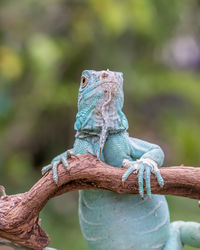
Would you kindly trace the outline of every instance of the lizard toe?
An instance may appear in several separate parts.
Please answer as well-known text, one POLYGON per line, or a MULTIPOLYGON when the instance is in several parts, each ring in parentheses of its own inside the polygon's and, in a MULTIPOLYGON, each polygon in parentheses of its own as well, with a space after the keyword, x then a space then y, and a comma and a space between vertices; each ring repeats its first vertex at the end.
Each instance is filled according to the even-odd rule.
POLYGON ((52 165, 50 164, 48 165, 43 167, 41 171, 42 172, 42 176, 43 175, 47 172, 52 168, 52 165))
POLYGON ((145 169, 144 165, 141 165, 140 170, 139 168, 138 178, 139 192, 140 195, 143 199, 144 195, 143 180, 144 171, 145 169))
POLYGON ((54 163, 53 161, 52 171, 53 179, 57 185, 58 182, 58 178, 57 169, 60 162, 61 161, 56 161, 54 163))
POLYGON ((148 165, 146 166, 145 167, 145 179, 146 189, 147 195, 149 199, 152 199, 151 194, 151 186, 150 181, 151 169, 148 165))

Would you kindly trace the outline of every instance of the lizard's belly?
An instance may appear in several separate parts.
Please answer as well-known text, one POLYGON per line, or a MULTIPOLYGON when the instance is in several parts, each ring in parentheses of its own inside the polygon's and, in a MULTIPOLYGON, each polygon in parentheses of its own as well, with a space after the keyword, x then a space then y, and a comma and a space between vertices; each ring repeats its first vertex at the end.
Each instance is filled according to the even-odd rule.
POLYGON ((153 200, 148 200, 148 198, 142 200, 139 195, 119 194, 110 191, 98 190, 89 190, 87 191, 80 191, 79 204, 79 217, 82 233, 88 244, 90 250, 148 250, 152 249, 161 250, 167 240, 169 231, 169 213, 167 204, 164 196, 158 195, 152 195, 153 200))

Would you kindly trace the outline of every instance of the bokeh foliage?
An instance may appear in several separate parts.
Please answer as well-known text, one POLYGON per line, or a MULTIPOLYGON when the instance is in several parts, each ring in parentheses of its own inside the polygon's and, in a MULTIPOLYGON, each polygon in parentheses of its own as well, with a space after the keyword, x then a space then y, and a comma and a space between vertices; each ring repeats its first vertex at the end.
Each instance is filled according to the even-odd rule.
MULTIPOLYGON (((72 147, 74 138, 73 124, 75 120, 78 87, 81 71, 85 69, 94 69, 98 70, 107 69, 124 72, 125 110, 128 117, 130 127, 129 132, 137 137, 160 144, 164 149, 166 156, 166 165, 172 165, 181 164, 198 166, 200 159, 200 77, 199 73, 200 63, 199 29, 200 25, 200 0, 128 0, 124 1, 114 0, 23 0, 19 1, 3 0, 0 3, 0 161, 0 176, 1 184, 5 185, 9 194, 27 190, 40 176, 40 169, 59 153, 72 147)), ((61 249, 87 249, 80 233, 77 215, 77 194, 73 193, 55 199, 50 202, 41 214, 43 227, 48 231, 52 240, 51 246, 61 249)), ((196 201, 174 197, 169 197, 172 220, 191 220, 200 221, 199 217, 200 213, 196 201)))

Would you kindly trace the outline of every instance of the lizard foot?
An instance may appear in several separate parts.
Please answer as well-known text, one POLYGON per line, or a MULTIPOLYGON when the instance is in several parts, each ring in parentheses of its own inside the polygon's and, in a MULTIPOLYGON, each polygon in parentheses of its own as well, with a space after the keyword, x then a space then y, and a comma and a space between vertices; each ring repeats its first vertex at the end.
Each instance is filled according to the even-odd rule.
POLYGON ((53 178, 56 184, 58 183, 58 179, 57 170, 59 164, 62 163, 68 171, 69 169, 69 165, 67 159, 71 158, 73 156, 77 157, 71 152, 73 151, 68 150, 67 151, 59 155, 52 160, 50 164, 42 168, 42 175, 43 175, 47 172, 52 169, 53 178))
POLYGON ((164 181, 161 175, 156 162, 151 159, 147 158, 145 159, 141 159, 134 161, 130 161, 126 159, 123 160, 122 165, 123 167, 128 168, 126 172, 123 174, 122 178, 122 182, 125 182, 129 176, 129 175, 133 173, 136 174, 138 173, 138 177, 139 193, 142 198, 144 197, 143 178, 145 172, 145 181, 147 193, 149 199, 152 199, 151 194, 151 188, 150 179, 151 173, 155 174, 156 177, 159 185, 162 187, 164 185, 164 181))

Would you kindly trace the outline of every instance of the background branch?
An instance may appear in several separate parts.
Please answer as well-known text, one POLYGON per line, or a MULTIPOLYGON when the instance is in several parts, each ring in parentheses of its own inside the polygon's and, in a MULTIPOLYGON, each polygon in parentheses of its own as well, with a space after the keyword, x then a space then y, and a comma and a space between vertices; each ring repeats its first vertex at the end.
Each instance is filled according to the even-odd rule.
MULTIPOLYGON (((0 199, 0 237, 7 239, 20 245, 34 249, 42 249, 48 245, 49 241, 49 237, 41 228, 39 224, 39 213, 45 205, 49 199, 70 191, 82 189, 104 189, 120 193, 138 194, 138 190, 137 175, 132 174, 124 184, 122 184, 121 177, 126 170, 120 168, 112 167, 100 161, 95 157, 91 155, 81 155, 77 158, 69 159, 70 171, 66 170, 62 164, 59 164, 58 171, 59 180, 57 186, 52 179, 52 172, 50 171, 43 176, 29 191, 21 194, 2 196, 0 199)), ((181 166, 177 167, 172 167, 162 168, 161 173, 165 183, 164 187, 162 189, 157 183, 156 179, 152 174, 151 179, 151 189, 152 193, 157 194, 184 196, 189 198, 200 199, 200 168, 188 167, 181 166)))

